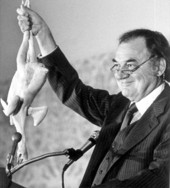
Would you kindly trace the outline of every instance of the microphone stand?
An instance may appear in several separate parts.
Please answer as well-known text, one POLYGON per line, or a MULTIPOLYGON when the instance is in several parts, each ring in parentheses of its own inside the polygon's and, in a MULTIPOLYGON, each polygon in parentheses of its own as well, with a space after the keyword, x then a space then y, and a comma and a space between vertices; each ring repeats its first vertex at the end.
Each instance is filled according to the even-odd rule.
POLYGON ((70 149, 65 149, 64 151, 52 152, 48 153, 35 157, 23 162, 23 163, 17 165, 12 168, 6 168, 6 173, 8 178, 12 179, 12 174, 13 174, 25 166, 29 165, 30 164, 44 159, 50 157, 59 156, 64 155, 69 157, 70 161, 67 163, 65 165, 63 169, 62 176, 62 187, 64 188, 64 173, 67 169, 72 163, 80 158, 83 154, 83 152, 79 149, 76 150, 72 148, 68 148, 70 149))
POLYGON ((57 152, 53 152, 45 154, 35 157, 23 162, 23 163, 17 165, 12 168, 6 172, 8 177, 9 177, 16 172, 25 166, 27 166, 29 164, 45 159, 45 158, 57 156, 66 155, 66 156, 69 155, 69 149, 65 149, 67 150, 57 152))

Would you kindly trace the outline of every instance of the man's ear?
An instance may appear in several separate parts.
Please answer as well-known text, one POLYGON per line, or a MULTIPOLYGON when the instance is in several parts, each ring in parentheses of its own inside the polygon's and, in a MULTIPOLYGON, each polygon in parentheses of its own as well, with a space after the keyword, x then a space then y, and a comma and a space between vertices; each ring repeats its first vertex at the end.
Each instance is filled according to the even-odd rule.
POLYGON ((166 69, 166 60, 164 58, 160 58, 157 66, 158 66, 157 75, 158 77, 159 75, 159 77, 163 75, 166 69))

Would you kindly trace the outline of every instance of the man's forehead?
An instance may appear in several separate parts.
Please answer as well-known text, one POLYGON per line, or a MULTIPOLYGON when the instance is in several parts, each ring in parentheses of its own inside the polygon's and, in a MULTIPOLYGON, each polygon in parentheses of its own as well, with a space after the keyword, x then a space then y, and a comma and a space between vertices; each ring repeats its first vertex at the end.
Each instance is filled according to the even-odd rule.
POLYGON ((146 45, 144 38, 135 38, 137 39, 133 39, 129 41, 121 43, 118 47, 115 54, 115 59, 118 60, 122 60, 120 61, 127 60, 127 58, 135 58, 140 60, 141 59, 148 55, 149 53, 147 48, 146 45))

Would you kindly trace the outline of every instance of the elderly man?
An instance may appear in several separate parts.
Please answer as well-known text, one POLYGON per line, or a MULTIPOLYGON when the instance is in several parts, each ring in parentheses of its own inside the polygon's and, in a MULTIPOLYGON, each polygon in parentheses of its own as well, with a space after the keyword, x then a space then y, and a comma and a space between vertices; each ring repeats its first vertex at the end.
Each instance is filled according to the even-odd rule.
POLYGON ((92 187, 101 188, 119 188, 123 187, 136 188, 167 188, 169 173, 168 169, 169 163, 170 127, 170 88, 166 81, 168 80, 169 52, 169 44, 163 35, 157 32, 145 29, 139 29, 127 32, 120 37, 119 44, 115 56, 111 70, 116 80, 121 92, 116 95, 111 95, 106 91, 93 88, 84 84, 79 78, 77 73, 56 44, 49 28, 42 18, 35 12, 23 6, 17 10, 19 15, 18 18, 20 27, 23 32, 31 29, 37 40, 42 56, 41 62, 49 69, 48 78, 53 89, 63 103, 76 112, 101 128, 100 134, 95 148, 81 184, 81 188, 88 188, 92 187))

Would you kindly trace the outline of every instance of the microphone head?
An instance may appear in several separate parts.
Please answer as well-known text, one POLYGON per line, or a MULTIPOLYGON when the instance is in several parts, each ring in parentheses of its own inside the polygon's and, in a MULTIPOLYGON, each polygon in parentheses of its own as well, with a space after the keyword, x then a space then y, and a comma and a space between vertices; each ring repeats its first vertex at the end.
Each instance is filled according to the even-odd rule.
POLYGON ((12 141, 20 142, 22 138, 22 136, 19 132, 15 132, 12 137, 12 141))
POLYGON ((90 138, 95 140, 96 142, 99 136, 100 132, 101 131, 97 130, 95 131, 94 132, 91 136, 90 138))

